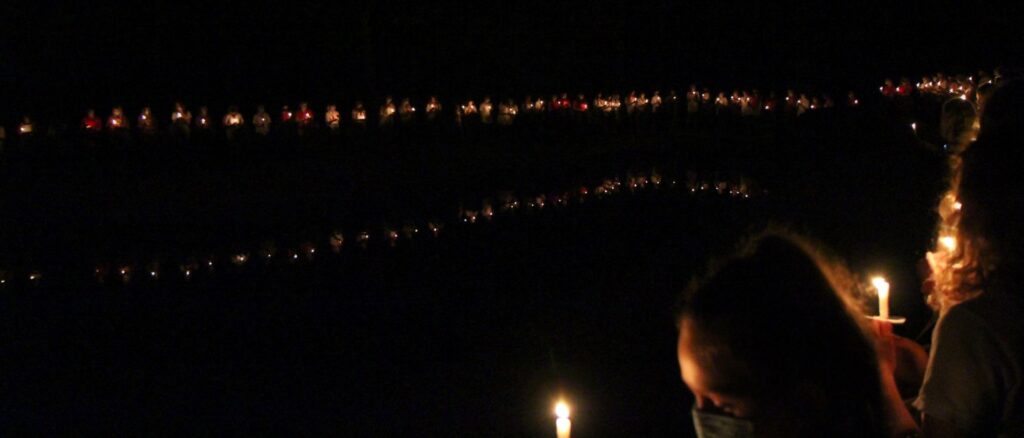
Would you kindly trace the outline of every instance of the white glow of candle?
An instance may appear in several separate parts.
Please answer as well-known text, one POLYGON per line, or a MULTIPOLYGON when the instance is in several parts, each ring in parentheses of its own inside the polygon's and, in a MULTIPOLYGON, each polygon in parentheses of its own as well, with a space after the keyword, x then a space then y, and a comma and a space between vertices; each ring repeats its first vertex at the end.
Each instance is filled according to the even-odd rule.
POLYGON ((951 251, 955 251, 957 246, 957 241, 956 237, 952 236, 944 236, 939 239, 940 244, 948 250, 951 251))
POLYGON ((958 211, 962 209, 962 203, 958 201, 955 201, 953 205, 954 210, 956 210, 958 211))
POLYGON ((569 406, 563 401, 559 401, 555 407, 556 421, 557 438, 569 438, 571 430, 571 422, 569 418, 569 406))
POLYGON ((889 294, 890 284, 882 277, 874 277, 871 281, 876 290, 877 290, 879 303, 879 317, 882 319, 889 319, 889 294))
POLYGON ((911 122, 911 127, 914 132, 916 133, 916 122, 912 123, 911 122))

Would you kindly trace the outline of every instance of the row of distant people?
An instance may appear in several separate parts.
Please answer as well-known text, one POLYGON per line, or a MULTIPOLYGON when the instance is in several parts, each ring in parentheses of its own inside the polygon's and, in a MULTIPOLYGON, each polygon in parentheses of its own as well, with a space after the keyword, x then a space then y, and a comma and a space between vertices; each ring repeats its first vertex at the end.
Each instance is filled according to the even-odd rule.
MULTIPOLYGON (((646 93, 629 92, 624 99, 617 93, 606 97, 600 92, 590 101, 581 93, 571 100, 567 93, 551 96, 550 100, 528 96, 520 103, 508 99, 496 104, 487 96, 479 105, 472 99, 459 105, 454 112, 455 121, 460 124, 467 118, 477 118, 484 123, 510 124, 520 113, 545 113, 550 112, 608 114, 662 113, 669 104, 673 112, 681 112, 680 97, 672 90, 665 99, 656 90, 649 98, 646 93)), ((765 111, 770 112, 780 108, 801 115, 810 110, 835 107, 835 101, 828 95, 809 97, 805 94, 789 90, 781 101, 773 91, 764 97, 756 90, 751 92, 735 90, 730 96, 721 91, 714 96, 707 88, 699 91, 694 84, 686 94, 686 112, 712 111, 717 114, 727 110, 744 115, 758 115, 765 111)), ((257 134, 268 134, 273 123, 293 125, 301 129, 316 124, 316 113, 303 101, 294 111, 287 105, 283 106, 276 120, 260 104, 249 122, 257 134)), ((90 133, 127 131, 131 125, 122 107, 113 108, 105 120, 90 108, 80 123, 80 129, 90 133)), ((207 107, 201 106, 195 116, 181 103, 176 103, 170 117, 171 126, 187 131, 191 129, 212 129, 215 122, 207 107)), ((397 104, 389 96, 377 110, 377 123, 383 127, 394 125, 396 118, 403 122, 412 122, 418 110, 407 97, 397 104)), ((144 133, 155 133, 159 125, 150 107, 144 107, 135 119, 135 128, 144 133)), ((234 106, 230 106, 219 122, 225 129, 232 130, 246 125, 248 119, 234 106)), ((327 104, 323 116, 323 122, 329 129, 339 129, 342 123, 342 115, 335 104, 327 104)), ((352 124, 364 126, 369 122, 368 111, 362 102, 356 102, 350 113, 352 124)), ((442 105, 436 97, 430 97, 425 104, 424 111, 427 120, 432 121, 438 118, 442 111, 442 105)), ((31 135, 36 131, 35 124, 29 116, 24 116, 18 130, 18 134, 31 135)), ((860 102, 852 90, 847 97, 847 106, 857 106, 860 102)))
POLYGON ((984 71, 978 71, 977 75, 960 74, 949 76, 939 72, 932 76, 926 75, 921 78, 919 82, 913 83, 906 77, 901 78, 898 84, 888 78, 884 80, 883 85, 879 87, 879 91, 886 97, 902 97, 911 96, 916 90, 919 94, 932 95, 943 97, 955 97, 959 96, 966 100, 970 99, 980 88, 991 86, 1005 75, 998 67, 991 75, 984 71))

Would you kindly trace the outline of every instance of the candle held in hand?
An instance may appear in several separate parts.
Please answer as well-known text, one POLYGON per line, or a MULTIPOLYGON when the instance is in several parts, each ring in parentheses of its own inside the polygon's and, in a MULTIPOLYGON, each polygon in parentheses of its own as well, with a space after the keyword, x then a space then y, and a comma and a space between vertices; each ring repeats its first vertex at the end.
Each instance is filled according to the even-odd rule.
POLYGON ((872 285, 877 289, 879 304, 879 317, 884 320, 889 318, 889 292, 890 284, 882 277, 874 277, 872 280, 872 285))

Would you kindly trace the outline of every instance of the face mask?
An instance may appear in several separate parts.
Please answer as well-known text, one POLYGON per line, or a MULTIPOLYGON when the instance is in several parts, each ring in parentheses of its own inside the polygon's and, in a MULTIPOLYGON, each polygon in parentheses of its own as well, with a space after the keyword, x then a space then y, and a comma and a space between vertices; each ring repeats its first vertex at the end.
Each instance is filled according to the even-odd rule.
POLYGON ((694 425, 698 438, 711 438, 730 437, 737 438, 754 437, 753 426, 751 420, 742 419, 726 415, 698 410, 695 406, 692 410, 692 416, 694 425))

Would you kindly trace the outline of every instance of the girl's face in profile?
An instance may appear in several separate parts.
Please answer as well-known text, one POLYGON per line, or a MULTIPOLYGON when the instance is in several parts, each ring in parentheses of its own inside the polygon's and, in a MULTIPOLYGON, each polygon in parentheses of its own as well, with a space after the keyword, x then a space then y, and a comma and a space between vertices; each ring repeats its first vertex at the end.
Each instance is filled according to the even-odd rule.
POLYGON ((677 352, 681 373, 682 380, 694 395, 696 400, 696 409, 701 410, 717 410, 738 418, 750 418, 756 413, 756 405, 753 398, 738 391, 735 384, 721 370, 726 369, 734 369, 736 364, 714 363, 708 363, 708 356, 697 354, 693 346, 693 334, 689 322, 684 320, 680 331, 677 348, 677 352))

